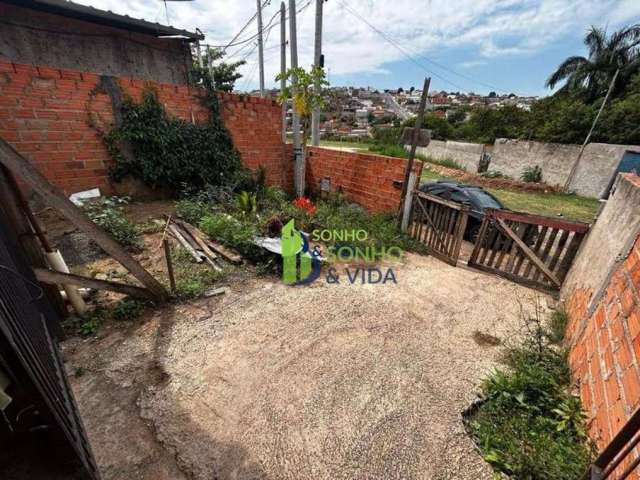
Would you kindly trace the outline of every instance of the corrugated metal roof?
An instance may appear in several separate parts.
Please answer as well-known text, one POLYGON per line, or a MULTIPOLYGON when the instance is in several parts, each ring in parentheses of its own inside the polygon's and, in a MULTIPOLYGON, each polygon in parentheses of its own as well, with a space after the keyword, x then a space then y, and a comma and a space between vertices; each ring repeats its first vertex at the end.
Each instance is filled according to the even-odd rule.
POLYGON ((0 0, 4 2, 27 8, 104 25, 155 36, 180 36, 192 41, 203 39, 204 35, 164 25, 130 17, 126 15, 122 15, 88 6, 82 5, 65 0, 0 0))

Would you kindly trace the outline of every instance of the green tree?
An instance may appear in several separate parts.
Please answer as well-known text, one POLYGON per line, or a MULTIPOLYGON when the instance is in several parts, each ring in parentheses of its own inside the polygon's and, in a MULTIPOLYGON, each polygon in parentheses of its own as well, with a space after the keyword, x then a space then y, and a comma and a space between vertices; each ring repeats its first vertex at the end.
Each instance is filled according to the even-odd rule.
POLYGON ((458 137, 480 143, 493 143, 496 138, 519 138, 523 136, 529 119, 529 113, 515 106, 506 106, 499 109, 494 109, 483 107, 479 107, 472 110, 470 120, 461 125, 458 133, 458 137))
POLYGON ((605 29, 592 27, 585 37, 584 42, 588 49, 588 57, 578 56, 572 56, 563 61, 547 80, 546 87, 553 88, 563 81, 567 81, 561 89, 562 92, 579 92, 583 93, 587 102, 591 103, 605 94, 617 69, 621 69, 612 94, 614 98, 622 93, 634 74, 640 72, 640 56, 638 46, 640 42, 640 23, 622 29, 608 36, 605 29))
POLYGON ((302 196, 304 192, 304 176, 306 161, 306 147, 311 131, 311 118, 314 108, 324 109, 328 98, 326 87, 329 85, 323 67, 315 66, 308 71, 300 67, 288 69, 284 74, 278 74, 275 81, 285 80, 289 84, 281 93, 279 98, 282 103, 291 100, 292 107, 299 117, 302 130, 302 155, 296 159, 295 189, 298 196, 302 196), (317 93, 316 86, 320 87, 317 93))
POLYGON ((229 92, 233 91, 235 82, 243 76, 237 71, 239 67, 245 64, 245 61, 241 61, 228 63, 221 61, 225 54, 221 49, 213 48, 208 48, 203 54, 203 68, 199 66, 197 59, 195 60, 192 71, 193 78, 196 84, 201 84, 206 88, 213 91, 222 91, 229 92), (211 62, 212 66, 211 71, 206 67, 211 62))
MULTIPOLYGON (((444 118, 442 118, 432 113, 430 113, 425 115, 422 128, 431 130, 431 138, 437 140, 446 140, 455 136, 455 128, 444 118)), ((414 127, 416 119, 412 118, 404 122, 403 127, 414 127)))

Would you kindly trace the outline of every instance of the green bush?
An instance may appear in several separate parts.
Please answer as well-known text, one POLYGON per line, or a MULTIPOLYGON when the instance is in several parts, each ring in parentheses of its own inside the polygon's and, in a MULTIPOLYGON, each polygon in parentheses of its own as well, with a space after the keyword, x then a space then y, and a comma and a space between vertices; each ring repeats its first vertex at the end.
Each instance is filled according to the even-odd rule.
POLYGON ((382 145, 400 145, 403 128, 399 127, 388 128, 376 127, 373 130, 373 139, 375 144, 382 145))
POLYGON ((198 224, 201 219, 212 211, 211 205, 205 201, 197 199, 186 198, 177 201, 175 205, 176 215, 191 224, 198 224))
POLYGON ((107 197, 88 202, 83 205, 83 209, 90 219, 113 237, 117 242, 126 247, 137 249, 142 248, 143 244, 140 233, 136 226, 125 217, 123 210, 123 206, 128 203, 127 197, 107 197))
POLYGON ((181 299, 195 298, 202 295, 211 288, 224 277, 224 272, 220 272, 212 269, 210 265, 205 262, 200 264, 196 263, 190 253, 182 247, 172 249, 172 257, 175 277, 176 279, 176 296, 181 299))
POLYGON ((258 262, 263 259, 265 254, 263 250, 254 244, 253 240, 259 233, 255 220, 250 218, 244 219, 239 219, 225 213, 214 213, 204 217, 199 224, 201 230, 213 239, 235 249, 242 255, 251 260, 258 262))
POLYGON ((536 321, 529 321, 530 334, 521 346, 508 349, 504 359, 509 369, 495 371, 482 384, 483 400, 478 408, 466 421, 467 427, 481 450, 483 456, 494 468, 512 478, 536 480, 567 480, 580 478, 593 458, 594 450, 587 437, 585 427, 585 418, 579 398, 571 395, 570 372, 566 357, 566 352, 551 343, 552 333, 536 321))
POLYGON ((528 183, 538 183, 542 182, 542 169, 538 165, 531 167, 526 167, 523 171, 521 176, 521 180, 528 183))
POLYGON ((115 320, 122 321, 131 321, 140 317, 144 311, 145 305, 142 301, 131 298, 124 298, 113 307, 112 315, 115 320))
POLYGON ((116 163, 111 172, 113 178, 117 181, 130 174, 152 187, 163 187, 177 193, 181 185, 185 184, 193 188, 201 188, 207 185, 224 185, 233 182, 237 174, 242 171, 240 157, 232 142, 231 136, 221 122, 217 109, 217 100, 214 94, 210 94, 205 98, 210 108, 210 120, 204 124, 196 124, 169 116, 158 100, 154 90, 145 90, 141 104, 137 104, 130 98, 126 98, 122 107, 122 124, 104 136, 108 150, 116 163), (120 149, 123 141, 131 146, 133 157, 123 154, 120 149))

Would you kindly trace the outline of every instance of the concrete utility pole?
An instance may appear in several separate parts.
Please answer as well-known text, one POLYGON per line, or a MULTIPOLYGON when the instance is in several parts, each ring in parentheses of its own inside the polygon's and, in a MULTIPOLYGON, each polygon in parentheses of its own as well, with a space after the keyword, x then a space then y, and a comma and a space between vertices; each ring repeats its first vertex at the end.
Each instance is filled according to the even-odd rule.
MULTIPOLYGON (((321 66, 322 50, 322 35, 323 13, 323 6, 324 0, 316 0, 315 34, 314 66, 321 66)), ((314 107, 312 114, 312 143, 314 146, 318 146, 320 142, 320 108, 314 107)), ((320 94, 321 86, 319 80, 315 83, 315 92, 318 96, 320 94)))
POLYGON ((264 67, 263 48, 263 36, 262 13, 262 0, 257 0, 257 11, 258 33, 258 43, 259 65, 260 96, 264 98, 265 92, 264 67))
MULTIPOLYGON (((284 1, 281 3, 280 10, 281 32, 280 30, 281 38, 281 95, 283 95, 286 88, 286 81, 284 76, 286 72, 286 7, 284 1)), ((286 139, 287 123, 286 118, 287 106, 287 102, 282 102, 282 139, 283 143, 286 143, 286 139)))
MULTIPOLYGON (((302 197, 304 194, 305 159, 302 151, 300 129, 300 119, 298 113, 292 107, 292 118, 293 140, 295 164, 294 167, 294 185, 297 196, 302 197)), ((291 55, 291 68, 294 69, 298 67, 297 45, 296 10, 296 4, 295 0, 289 0, 290 41, 291 55)), ((292 95, 295 96, 297 89, 297 76, 292 74, 292 95)))
POLYGON ((203 61, 201 49, 200 42, 198 39, 196 42, 196 51, 198 63, 200 68, 202 69, 203 67, 203 61))
POLYGON ((580 151, 572 167, 568 177, 564 185, 564 190, 568 191, 570 185, 576 172, 584 151, 590 139, 595 127, 612 91, 616 80, 619 73, 619 69, 617 69, 610 83, 609 87, 602 104, 583 143, 580 151))

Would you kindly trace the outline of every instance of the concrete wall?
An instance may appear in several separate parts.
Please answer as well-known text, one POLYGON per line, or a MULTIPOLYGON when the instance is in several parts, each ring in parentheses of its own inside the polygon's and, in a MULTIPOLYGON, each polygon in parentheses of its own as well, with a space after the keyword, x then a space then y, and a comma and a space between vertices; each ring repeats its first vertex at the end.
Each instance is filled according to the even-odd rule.
POLYGON ((182 39, 162 39, 115 28, 22 8, 0 2, 0 16, 2 23, 0 30, 0 61, 44 66, 118 76, 132 77, 174 84, 187 84, 191 58, 189 47, 182 39))
MULTIPOLYGON (((496 139, 493 150, 489 170, 496 170, 516 179, 520 178, 525 168, 539 165, 542 169, 543 183, 563 186, 569 175, 573 164, 578 157, 581 146, 506 139, 496 139)), ((616 169, 626 150, 640 151, 639 146, 590 143, 586 147, 575 175, 569 187, 573 191, 583 196, 599 198, 605 193, 612 179, 616 169)))
POLYGON ((572 163, 576 159, 581 146, 506 139, 496 139, 491 158, 489 169, 498 171, 515 179, 520 179, 525 168, 539 165, 542 169, 543 182, 552 185, 563 185, 567 178, 571 169, 572 163))
POLYGON ((418 147, 417 153, 439 160, 451 159, 457 163, 467 171, 474 173, 478 171, 479 165, 484 149, 484 145, 480 144, 451 141, 447 141, 431 140, 427 147, 418 147))
MULTIPOLYGON (((601 451, 606 446, 640 405, 640 177, 631 174, 619 175, 616 190, 603 210, 577 257, 561 292, 569 317, 566 335, 572 377, 578 388, 587 416, 588 433, 601 451)), ((639 455, 636 449, 623 464, 622 469, 639 455)))

